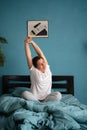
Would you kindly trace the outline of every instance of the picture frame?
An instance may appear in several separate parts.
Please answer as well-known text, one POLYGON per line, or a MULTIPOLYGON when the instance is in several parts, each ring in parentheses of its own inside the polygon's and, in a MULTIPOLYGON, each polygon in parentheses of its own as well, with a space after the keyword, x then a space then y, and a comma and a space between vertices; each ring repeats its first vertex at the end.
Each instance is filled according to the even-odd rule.
POLYGON ((33 37, 48 37, 48 20, 32 20, 34 21, 30 20, 28 22, 28 36, 33 37))

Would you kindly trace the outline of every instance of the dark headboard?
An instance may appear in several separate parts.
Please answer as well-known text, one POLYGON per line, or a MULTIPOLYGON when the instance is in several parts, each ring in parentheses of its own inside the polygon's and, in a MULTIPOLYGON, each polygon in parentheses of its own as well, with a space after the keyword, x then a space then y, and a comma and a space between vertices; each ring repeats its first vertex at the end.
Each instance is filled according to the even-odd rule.
MULTIPOLYGON (((11 89, 15 87, 30 87, 31 83, 30 80, 30 76, 26 75, 3 75, 2 79, 2 83, 3 87, 2 89, 3 93, 8 93, 9 91, 7 90, 11 89)), ((74 77, 72 76, 61 76, 53 75, 52 78, 52 88, 57 89, 58 92, 58 89, 61 93, 66 94, 73 94, 74 96, 74 77)))

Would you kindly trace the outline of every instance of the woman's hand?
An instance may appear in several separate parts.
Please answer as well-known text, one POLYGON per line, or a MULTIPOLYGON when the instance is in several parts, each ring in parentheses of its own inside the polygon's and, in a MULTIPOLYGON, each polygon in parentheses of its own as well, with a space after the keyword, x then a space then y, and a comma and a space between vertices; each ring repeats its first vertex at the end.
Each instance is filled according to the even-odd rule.
POLYGON ((31 44, 32 38, 31 37, 27 37, 24 42, 26 44, 31 44))

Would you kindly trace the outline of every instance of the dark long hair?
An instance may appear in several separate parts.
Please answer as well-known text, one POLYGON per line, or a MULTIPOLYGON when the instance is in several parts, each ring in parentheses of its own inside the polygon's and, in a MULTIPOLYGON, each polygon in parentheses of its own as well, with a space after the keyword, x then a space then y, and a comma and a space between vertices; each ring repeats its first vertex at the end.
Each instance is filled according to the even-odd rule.
POLYGON ((43 60, 43 58, 39 56, 35 56, 32 60, 34 67, 38 68, 37 67, 37 61, 41 59, 42 58, 43 60))

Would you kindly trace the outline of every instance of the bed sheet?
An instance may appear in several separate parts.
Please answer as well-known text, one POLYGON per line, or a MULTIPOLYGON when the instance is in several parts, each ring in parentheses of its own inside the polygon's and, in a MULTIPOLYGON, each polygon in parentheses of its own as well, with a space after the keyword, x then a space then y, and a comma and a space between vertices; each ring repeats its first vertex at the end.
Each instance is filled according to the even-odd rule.
POLYGON ((87 130, 87 106, 79 102, 78 99, 73 96, 69 94, 64 94, 62 100, 60 101, 48 102, 30 101, 26 100, 22 98, 11 95, 5 94, 7 95, 2 95, 0 98, 0 130, 87 130))

